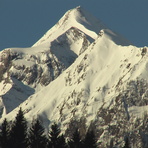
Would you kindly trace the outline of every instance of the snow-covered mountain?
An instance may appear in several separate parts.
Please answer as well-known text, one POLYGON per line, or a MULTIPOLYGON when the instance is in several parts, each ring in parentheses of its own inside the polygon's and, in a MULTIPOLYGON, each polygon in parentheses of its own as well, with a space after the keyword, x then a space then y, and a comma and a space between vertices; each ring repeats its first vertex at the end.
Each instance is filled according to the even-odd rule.
POLYGON ((58 23, 54 26, 38 41, 31 48, 12 48, 3 50, 0 54, 0 107, 1 118, 13 118, 16 114, 20 106, 25 111, 25 115, 28 120, 31 120, 36 117, 39 116, 46 127, 50 126, 50 122, 56 121, 60 123, 64 133, 71 133, 66 129, 76 123, 84 133, 90 125, 95 131, 96 129, 101 148, 108 146, 113 138, 116 138, 115 144, 122 145, 121 141, 122 141, 125 134, 129 134, 135 145, 140 143, 133 138, 142 134, 145 140, 147 132, 145 133, 147 121, 148 101, 148 58, 147 47, 139 48, 131 45, 129 41, 120 35, 110 30, 101 22, 81 7, 77 7, 77 8, 70 10, 60 19, 58 23), (134 134, 141 128, 143 129, 143 133, 134 134), (140 120, 138 125, 136 120, 140 120))

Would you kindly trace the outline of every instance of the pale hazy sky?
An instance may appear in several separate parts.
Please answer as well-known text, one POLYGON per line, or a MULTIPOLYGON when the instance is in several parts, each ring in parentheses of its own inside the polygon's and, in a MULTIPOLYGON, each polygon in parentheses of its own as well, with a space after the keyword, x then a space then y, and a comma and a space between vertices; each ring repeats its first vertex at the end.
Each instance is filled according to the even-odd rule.
POLYGON ((62 17, 66 11, 77 6, 81 6, 99 19, 111 29, 123 35, 135 45, 138 46, 148 46, 148 0, 0 0, 0 50, 9 47, 26 47, 31 46, 46 32, 62 17))

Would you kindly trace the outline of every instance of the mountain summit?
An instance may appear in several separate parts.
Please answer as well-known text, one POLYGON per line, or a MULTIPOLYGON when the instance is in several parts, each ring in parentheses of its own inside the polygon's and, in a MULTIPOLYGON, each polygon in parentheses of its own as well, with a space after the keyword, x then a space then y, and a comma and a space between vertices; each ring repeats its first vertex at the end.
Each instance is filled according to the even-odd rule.
MULTIPOLYGON (((114 139, 114 145, 121 147, 124 136, 129 135, 133 143, 133 147, 143 143, 138 142, 147 139, 146 134, 147 126, 143 126, 147 123, 148 100, 148 77, 147 73, 148 69, 148 56, 147 47, 140 48, 130 45, 130 42, 125 39, 121 36, 109 29, 87 11, 80 7, 76 7, 75 9, 70 10, 60 19, 58 23, 54 26, 38 41, 31 48, 12 48, 6 49, 0 52, 0 112, 1 120, 7 117, 10 121, 15 115, 21 106, 25 113, 25 117, 29 120, 36 118, 38 116, 48 130, 49 124, 55 121, 60 123, 64 133, 67 134, 72 132, 72 126, 76 124, 83 131, 82 134, 86 132, 90 128, 94 129, 98 138, 98 144, 103 148, 109 146, 111 141, 114 139), (142 129, 142 133, 138 132, 142 129), (140 140, 135 140, 135 138, 140 140)), ((146 141, 144 145, 148 144, 146 141)))
POLYGON ((63 17, 59 20, 57 24, 50 29, 38 42, 33 45, 34 46, 38 46, 36 45, 42 44, 49 41, 53 40, 71 28, 75 28, 81 31, 89 36, 93 39, 96 39, 98 34, 99 33, 101 29, 105 29, 106 28, 99 20, 94 17, 89 13, 82 8, 80 6, 73 9, 72 9, 65 13, 63 17))
POLYGON ((99 32, 103 32, 110 38, 115 42, 119 44, 125 45, 129 45, 130 43, 129 41, 125 39, 121 36, 115 33, 109 29, 100 21, 84 9, 83 8, 79 6, 66 12, 63 17, 59 20, 57 24, 50 29, 38 42, 33 45, 34 46, 36 46, 45 43, 50 42, 55 39, 60 35, 62 34, 71 28, 75 28, 84 33, 94 40, 99 36, 97 35, 101 33, 99 32))

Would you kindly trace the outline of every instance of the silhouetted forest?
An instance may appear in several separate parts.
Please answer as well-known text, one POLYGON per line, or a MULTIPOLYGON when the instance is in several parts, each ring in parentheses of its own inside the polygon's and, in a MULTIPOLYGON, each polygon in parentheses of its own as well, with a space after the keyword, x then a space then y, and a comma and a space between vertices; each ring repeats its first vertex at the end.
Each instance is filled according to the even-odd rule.
MULTIPOLYGON (((41 123, 39 119, 33 120, 31 126, 28 126, 27 120, 25 119, 24 114, 24 113, 21 108, 20 109, 13 122, 8 122, 5 118, 1 125, 0 136, 0 148, 97 148, 97 141, 94 130, 88 130, 83 138, 80 135, 79 129, 77 127, 76 129, 71 135, 71 137, 66 137, 65 139, 65 135, 61 134, 61 130, 57 123, 52 124, 48 134, 45 134, 45 130, 41 123)), ((125 145, 124 148, 129 148, 129 144, 128 137, 125 141, 125 145)))

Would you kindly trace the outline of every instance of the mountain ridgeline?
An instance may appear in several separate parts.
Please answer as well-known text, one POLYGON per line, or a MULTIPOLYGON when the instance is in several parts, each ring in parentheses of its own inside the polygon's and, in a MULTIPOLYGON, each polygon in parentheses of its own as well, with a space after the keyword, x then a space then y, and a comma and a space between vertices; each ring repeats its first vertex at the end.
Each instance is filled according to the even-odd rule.
POLYGON ((6 118, 9 120, 13 120, 20 107, 23 109, 25 118, 30 121, 39 117, 47 131, 50 127, 51 123, 55 122, 59 124, 63 134, 69 138, 77 126, 81 135, 83 138, 90 127, 93 130, 97 139, 97 144, 99 148, 124 147, 124 141, 128 141, 132 148, 148 148, 148 59, 148 47, 143 47, 139 48, 131 44, 127 39, 107 28, 104 24, 81 7, 77 7, 66 12, 62 18, 38 41, 32 47, 24 48, 8 48, 0 52, 0 111, 1 123, 6 118))

